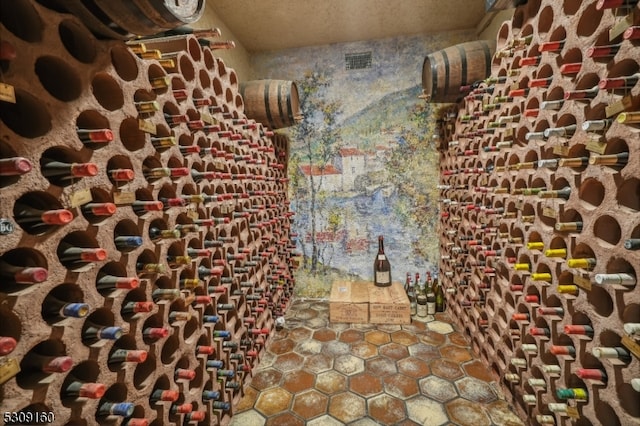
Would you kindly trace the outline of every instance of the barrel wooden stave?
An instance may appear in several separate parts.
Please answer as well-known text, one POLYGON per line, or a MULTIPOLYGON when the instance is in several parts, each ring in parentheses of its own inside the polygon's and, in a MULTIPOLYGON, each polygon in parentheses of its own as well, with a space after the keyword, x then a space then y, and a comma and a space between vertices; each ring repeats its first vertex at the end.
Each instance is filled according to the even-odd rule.
POLYGON ((455 103, 463 96, 460 92, 460 87, 488 77, 491 73, 492 56, 495 51, 495 42, 482 40, 455 45, 432 53, 426 56, 423 63, 422 76, 422 83, 425 94, 431 102, 448 103, 455 103))
POLYGON ((240 84, 240 93, 244 100, 244 107, 247 117, 255 120, 273 129, 289 127, 295 124, 296 118, 299 114, 299 100, 297 88, 295 82, 283 80, 253 80, 255 81, 244 82, 240 84))

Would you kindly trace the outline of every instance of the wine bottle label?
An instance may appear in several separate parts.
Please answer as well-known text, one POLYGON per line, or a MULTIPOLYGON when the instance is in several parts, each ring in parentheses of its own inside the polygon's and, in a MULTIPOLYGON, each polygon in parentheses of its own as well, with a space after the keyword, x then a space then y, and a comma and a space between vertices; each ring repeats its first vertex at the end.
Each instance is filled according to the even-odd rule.
POLYGON ((377 271, 376 274, 376 283, 380 285, 381 284, 390 284, 391 282, 390 272, 388 271, 377 271))

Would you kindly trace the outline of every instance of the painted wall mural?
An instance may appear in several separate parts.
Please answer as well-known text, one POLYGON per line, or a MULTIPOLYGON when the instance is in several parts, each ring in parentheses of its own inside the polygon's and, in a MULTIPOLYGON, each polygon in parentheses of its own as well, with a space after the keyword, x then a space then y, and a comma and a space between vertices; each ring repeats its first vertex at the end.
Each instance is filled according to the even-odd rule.
POLYGON ((257 54, 252 57, 255 78, 292 80, 297 84, 304 118, 297 126, 282 130, 291 137, 289 170, 292 210, 296 212, 294 230, 298 235, 298 249, 303 255, 302 267, 298 271, 298 294, 310 297, 327 296, 333 280, 348 278, 371 280, 378 235, 385 236, 385 251, 391 262, 393 281, 404 281, 405 274, 433 270, 437 264, 438 240, 437 150, 432 142, 432 133, 435 126, 433 115, 438 106, 420 99, 422 62, 428 53, 476 38, 474 31, 460 31, 428 36, 416 36, 321 46, 257 54))

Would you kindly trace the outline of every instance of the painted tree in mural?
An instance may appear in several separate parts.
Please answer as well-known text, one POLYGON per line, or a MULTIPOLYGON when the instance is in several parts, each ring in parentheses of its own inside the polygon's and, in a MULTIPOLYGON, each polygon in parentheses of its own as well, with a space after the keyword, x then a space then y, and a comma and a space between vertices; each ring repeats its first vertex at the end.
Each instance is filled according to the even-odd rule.
POLYGON ((339 129, 336 123, 337 117, 341 111, 341 105, 337 102, 325 99, 325 90, 329 83, 329 79, 322 73, 318 71, 307 71, 302 81, 297 81, 301 109, 304 113, 304 117, 298 125, 289 129, 291 138, 296 144, 300 144, 304 147, 300 156, 292 156, 295 165, 306 165, 308 171, 307 175, 308 181, 298 173, 292 182, 295 200, 301 193, 308 196, 307 211, 310 222, 310 228, 309 232, 311 249, 310 256, 302 243, 304 266, 314 273, 318 270, 320 255, 320 246, 317 240, 317 220, 321 210, 320 194, 325 167, 329 165, 336 152, 340 137, 339 129))
POLYGON ((412 243, 415 254, 437 265, 437 238, 433 238, 437 230, 437 214, 438 152, 431 142, 435 126, 434 113, 432 104, 421 102, 414 105, 409 114, 409 120, 414 124, 409 128, 404 128, 402 136, 404 143, 399 148, 395 150, 387 163, 390 179, 396 183, 400 196, 396 208, 398 215, 403 221, 411 222, 418 227, 418 239, 412 243))

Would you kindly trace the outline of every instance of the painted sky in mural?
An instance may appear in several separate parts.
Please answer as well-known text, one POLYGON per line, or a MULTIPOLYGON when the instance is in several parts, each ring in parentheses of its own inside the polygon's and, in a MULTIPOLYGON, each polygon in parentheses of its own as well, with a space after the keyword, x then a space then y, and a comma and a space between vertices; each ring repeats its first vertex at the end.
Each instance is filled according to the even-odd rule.
MULTIPOLYGON (((320 263, 366 279, 371 279, 373 257, 377 247, 377 235, 384 235, 386 251, 392 263, 394 281, 403 281, 406 272, 420 272, 435 268, 437 199, 427 196, 437 183, 436 150, 428 147, 428 132, 424 121, 415 120, 416 116, 429 116, 433 108, 417 97, 421 92, 421 74, 423 58, 431 52, 473 39, 475 35, 470 30, 428 36, 416 36, 321 46, 258 54, 252 57, 255 78, 279 79, 296 81, 301 90, 310 73, 319 74, 325 84, 312 95, 322 99, 323 105, 336 105, 335 126, 338 130, 330 156, 309 163, 308 148, 302 140, 292 139, 290 175, 300 177, 298 185, 293 185, 292 208, 296 213, 294 227, 300 237, 299 246, 306 256, 311 256, 312 222, 315 217, 315 237, 320 263), (347 69, 345 58, 371 53, 370 67, 362 69, 347 69), (311 208, 309 186, 312 178, 316 187, 315 208, 311 208)), ((303 111, 309 124, 320 128, 324 125, 321 111, 303 111)), ((321 144, 320 138, 310 144, 321 144)))

